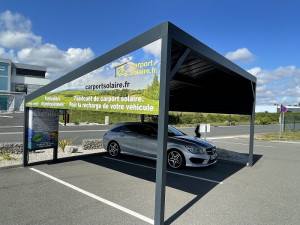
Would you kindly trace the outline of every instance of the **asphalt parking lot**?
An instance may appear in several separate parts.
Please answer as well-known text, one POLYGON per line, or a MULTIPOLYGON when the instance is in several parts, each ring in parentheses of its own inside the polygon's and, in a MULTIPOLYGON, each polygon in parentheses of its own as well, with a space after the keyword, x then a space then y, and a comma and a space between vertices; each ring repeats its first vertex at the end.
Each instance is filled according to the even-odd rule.
MULTIPOLYGON (((155 162, 138 158, 123 156, 117 160, 109 158, 107 154, 101 153, 95 156, 53 164, 43 164, 31 166, 27 168, 18 168, 0 169, 0 208, 0 224, 106 224, 152 224, 154 215, 155 177, 155 162)), ((298 224, 300 217, 299 213, 300 209, 300 143, 255 142, 254 155, 255 163, 252 167, 220 161, 212 167, 206 168, 186 168, 180 171, 168 170, 167 177, 165 223, 170 224, 298 224)), ((214 139, 215 144, 221 148, 248 153, 248 139, 237 138, 214 139)))

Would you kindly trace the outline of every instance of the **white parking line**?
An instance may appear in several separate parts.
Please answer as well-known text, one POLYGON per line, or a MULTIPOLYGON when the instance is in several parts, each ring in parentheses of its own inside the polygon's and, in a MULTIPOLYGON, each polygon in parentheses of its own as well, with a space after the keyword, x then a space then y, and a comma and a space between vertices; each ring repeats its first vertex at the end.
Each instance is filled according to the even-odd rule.
POLYGON ((300 142, 286 141, 271 141, 269 142, 278 143, 282 143, 295 144, 300 144, 300 142))
MULTIPOLYGON (((165 172, 173 174, 187 177, 195 179, 202 180, 215 183, 219 184, 223 184, 223 182, 221 182, 217 181, 204 178, 193 176, 189 175, 176 172, 166 170, 168 171, 165 172)), ((117 161, 133 165, 142 167, 154 170, 156 170, 156 168, 151 167, 135 163, 128 162, 123 160, 112 158, 104 156, 102 157, 104 158, 117 161)))
POLYGON ((103 131, 107 131, 107 129, 105 130, 80 130, 66 131, 59 131, 59 133, 75 133, 90 132, 96 132, 103 131))
POLYGON ((75 186, 57 178, 53 176, 36 169, 32 168, 30 168, 31 170, 40 174, 55 181, 68 187, 79 192, 88 196, 103 203, 113 207, 117 209, 133 216, 146 222, 150 224, 154 224, 154 220, 151 219, 133 211, 121 206, 117 204, 107 200, 89 192, 75 186))
POLYGON ((239 136, 221 136, 217 137, 208 137, 205 139, 209 140, 224 139, 232 139, 237 137, 239 136))
POLYGON ((4 134, 6 135, 9 134, 23 134, 23 132, 9 132, 5 133, 0 133, 1 134, 5 135, 4 134))
POLYGON ((0 116, 0 117, 5 118, 15 118, 12 116, 0 116))
POLYGON ((0 126, 0 128, 23 128, 23 126, 0 126))
MULTIPOLYGON (((74 131, 59 131, 59 133, 76 133, 91 132, 95 132, 104 131, 108 131, 106 130, 76 130, 74 131)), ((0 132, 0 134, 6 135, 9 134, 23 134, 23 132, 8 132, 4 133, 0 132)))
MULTIPOLYGON (((215 144, 215 142, 218 143, 233 144, 238 145, 249 146, 249 144, 242 143, 232 142, 218 141, 214 141, 215 144)), ((255 147, 259 147, 272 148, 276 148, 274 146, 264 145, 254 145, 255 147)))

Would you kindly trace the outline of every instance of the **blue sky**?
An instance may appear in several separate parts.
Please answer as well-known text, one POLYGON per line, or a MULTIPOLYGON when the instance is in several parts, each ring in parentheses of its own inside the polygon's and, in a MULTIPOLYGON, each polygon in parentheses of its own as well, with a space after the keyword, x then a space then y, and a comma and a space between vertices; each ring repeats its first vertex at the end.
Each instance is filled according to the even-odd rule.
POLYGON ((39 0, 2 0, 0 12, 0 58, 8 58, 16 62, 48 66, 47 78, 54 79, 101 55, 162 22, 170 21, 202 42, 251 73, 258 78, 257 93, 257 105, 268 105, 276 103, 288 105, 300 104, 300 18, 299 14, 300 1, 294 0, 287 1, 279 0, 241 0, 185 0, 120 1, 58 0, 45 1, 39 0))

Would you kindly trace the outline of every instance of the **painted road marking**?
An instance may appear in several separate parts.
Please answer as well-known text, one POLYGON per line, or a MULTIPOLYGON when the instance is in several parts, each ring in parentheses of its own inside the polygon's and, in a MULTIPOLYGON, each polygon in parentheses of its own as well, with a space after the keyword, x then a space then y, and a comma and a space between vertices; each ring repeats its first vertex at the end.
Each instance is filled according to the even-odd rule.
POLYGON ((55 181, 68 187, 79 192, 88 196, 103 203, 108 205, 117 209, 133 216, 146 222, 150 224, 154 224, 154 220, 151 219, 133 211, 121 206, 117 204, 107 200, 89 192, 75 186, 57 178, 41 171, 33 168, 30 168, 31 170, 40 174, 55 181))
POLYGON ((283 143, 296 144, 300 144, 300 142, 286 141, 271 141, 269 142, 278 143, 283 143))
MULTIPOLYGON (((59 133, 75 133, 90 132, 108 131, 106 130, 80 130, 76 131, 59 131, 59 133)), ((8 132, 6 133, 0 133, 1 134, 23 134, 23 132, 8 132)))
MULTIPOLYGON (((171 171, 166 170, 168 171, 165 172, 173 174, 187 177, 195 179, 202 180, 210 182, 219 184, 223 184, 223 182, 221 182, 217 181, 204 178, 194 176, 180 173, 171 171)), ((104 156, 102 157, 104 158, 117 161, 133 165, 142 167, 154 170, 156 170, 156 168, 135 163, 128 162, 123 160, 112 158, 104 156)))
MULTIPOLYGON (((249 144, 242 143, 232 142, 218 141, 213 141, 218 143, 233 144, 238 145, 249 146, 249 144)), ((276 148, 274 146, 262 145, 254 145, 255 147, 259 147, 272 148, 276 148)))
POLYGON ((0 128, 23 128, 23 126, 0 126, 0 128))
POLYGON ((105 130, 80 130, 76 131, 78 130, 70 131, 59 131, 59 133, 70 133, 68 132, 72 133, 76 133, 79 132, 77 133, 86 132, 96 132, 103 131, 107 131, 107 129, 105 130))
POLYGON ((9 134, 23 134, 23 132, 9 132, 5 133, 0 133, 1 134, 6 134, 4 135, 9 134))
POLYGON ((245 135, 236 135, 234 136, 226 136, 212 137, 208 137, 205 139, 210 140, 225 139, 233 139, 238 138, 245 137, 245 135))

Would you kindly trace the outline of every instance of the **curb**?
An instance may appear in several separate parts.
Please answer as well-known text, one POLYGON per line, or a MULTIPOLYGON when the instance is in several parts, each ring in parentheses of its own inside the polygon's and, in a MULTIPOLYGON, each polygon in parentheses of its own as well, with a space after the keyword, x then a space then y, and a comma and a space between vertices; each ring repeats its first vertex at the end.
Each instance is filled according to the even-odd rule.
POLYGON ((17 168, 21 168, 24 166, 21 164, 16 164, 14 165, 0 166, 0 170, 9 169, 17 168))

